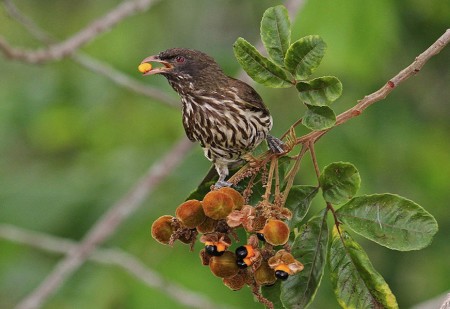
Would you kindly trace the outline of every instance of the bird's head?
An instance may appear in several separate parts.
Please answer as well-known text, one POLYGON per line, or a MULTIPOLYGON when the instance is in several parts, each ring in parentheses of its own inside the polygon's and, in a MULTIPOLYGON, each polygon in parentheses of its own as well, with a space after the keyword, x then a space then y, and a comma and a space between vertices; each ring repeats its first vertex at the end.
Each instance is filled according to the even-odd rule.
POLYGON ((173 48, 159 53, 159 54, 145 58, 141 63, 149 63, 156 62, 162 64, 162 66, 156 67, 147 72, 143 73, 143 75, 152 75, 159 74, 163 75, 169 79, 174 79, 179 78, 188 80, 194 78, 198 79, 203 75, 210 75, 208 76, 223 72, 213 58, 200 51, 184 48, 173 48))

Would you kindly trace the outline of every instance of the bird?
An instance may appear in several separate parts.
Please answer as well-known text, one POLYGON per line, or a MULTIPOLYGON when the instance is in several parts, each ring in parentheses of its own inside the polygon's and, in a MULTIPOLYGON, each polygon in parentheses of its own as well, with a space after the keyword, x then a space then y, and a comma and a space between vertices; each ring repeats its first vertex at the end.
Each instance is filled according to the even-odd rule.
POLYGON ((233 185, 225 180, 229 173, 230 166, 242 161, 242 157, 256 148, 262 141, 266 140, 269 148, 275 153, 284 153, 284 142, 268 134, 273 127, 273 120, 261 97, 254 88, 242 81, 226 75, 214 59, 201 51, 187 48, 172 48, 143 59, 140 65, 148 68, 142 71, 144 76, 153 75, 161 75, 165 77, 170 85, 179 96, 182 103, 182 121, 186 135, 192 142, 199 142, 207 159, 213 163, 219 177, 214 186, 219 188, 233 185), (155 67, 150 64, 155 62, 162 66, 155 67))

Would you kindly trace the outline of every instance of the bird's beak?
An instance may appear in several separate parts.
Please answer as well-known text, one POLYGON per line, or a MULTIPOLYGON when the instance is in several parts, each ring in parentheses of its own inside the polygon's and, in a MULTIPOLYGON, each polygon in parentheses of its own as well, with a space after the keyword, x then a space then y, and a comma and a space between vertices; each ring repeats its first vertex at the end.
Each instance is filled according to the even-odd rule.
POLYGON ((158 55, 153 55, 155 56, 151 56, 144 59, 141 63, 156 62, 160 63, 164 65, 163 67, 156 67, 147 72, 143 73, 144 76, 149 75, 159 74, 164 73, 172 69, 174 67, 167 62, 160 59, 158 55))

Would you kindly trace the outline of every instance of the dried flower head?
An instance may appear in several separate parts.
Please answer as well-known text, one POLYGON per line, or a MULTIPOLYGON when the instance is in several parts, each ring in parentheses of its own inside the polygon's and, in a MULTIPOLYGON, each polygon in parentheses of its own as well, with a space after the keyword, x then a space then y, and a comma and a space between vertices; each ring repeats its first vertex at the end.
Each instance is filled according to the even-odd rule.
POLYGON ((255 218, 256 212, 255 210, 252 206, 248 205, 244 205, 241 210, 236 210, 232 212, 227 216, 226 220, 228 225, 232 228, 236 228, 242 226, 243 226, 245 230, 249 232, 253 231, 253 222, 255 218))
POLYGON ((223 245, 227 247, 231 246, 232 242, 230 238, 227 234, 216 232, 202 235, 200 238, 200 242, 205 243, 210 242, 215 244, 218 245, 218 244, 223 245))

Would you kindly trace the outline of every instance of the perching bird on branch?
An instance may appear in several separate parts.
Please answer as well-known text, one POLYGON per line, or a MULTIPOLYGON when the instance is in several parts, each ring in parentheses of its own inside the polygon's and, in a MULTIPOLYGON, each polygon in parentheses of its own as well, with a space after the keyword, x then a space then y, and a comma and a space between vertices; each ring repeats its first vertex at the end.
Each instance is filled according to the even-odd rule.
POLYGON ((214 163, 219 176, 216 187, 230 186, 232 184, 225 181, 230 164, 241 161, 242 156, 250 152, 265 139, 273 152, 282 153, 284 144, 280 140, 269 135, 272 125, 272 118, 260 95, 249 85, 241 81, 225 75, 213 58, 200 51, 184 48, 173 48, 144 59, 139 68, 145 75, 161 74, 166 77, 170 85, 180 96, 182 103, 182 117, 184 128, 188 138, 192 141, 198 141, 203 149, 206 157, 214 163), (158 62, 164 66, 152 68, 150 62, 158 62))

